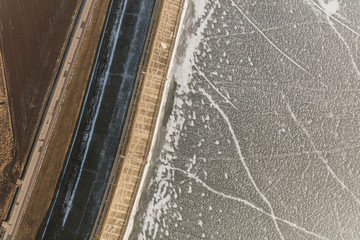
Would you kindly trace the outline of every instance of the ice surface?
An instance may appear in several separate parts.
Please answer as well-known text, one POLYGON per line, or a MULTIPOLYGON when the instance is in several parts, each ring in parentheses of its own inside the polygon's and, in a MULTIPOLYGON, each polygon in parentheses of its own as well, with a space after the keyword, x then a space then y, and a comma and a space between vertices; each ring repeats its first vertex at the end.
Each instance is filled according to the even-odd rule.
POLYGON ((360 61, 358 57, 360 20, 360 2, 331 0, 277 1, 262 1, 258 0, 194 1, 189 0, 175 61, 170 76, 175 83, 174 100, 160 135, 159 150, 153 156, 148 176, 149 180, 143 191, 131 239, 360 239, 360 138, 360 76, 358 68, 360 61))

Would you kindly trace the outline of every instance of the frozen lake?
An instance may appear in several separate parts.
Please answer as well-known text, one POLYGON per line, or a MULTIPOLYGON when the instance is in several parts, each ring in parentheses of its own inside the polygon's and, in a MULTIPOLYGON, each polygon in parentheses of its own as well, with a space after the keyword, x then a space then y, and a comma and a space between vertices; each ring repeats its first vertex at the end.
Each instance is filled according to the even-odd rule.
POLYGON ((360 72, 359 68, 360 2, 348 0, 286 0, 272 1, 254 0, 250 1, 230 0, 189 0, 173 67, 170 75, 173 87, 169 94, 164 119, 158 136, 157 149, 153 157, 130 239, 360 239, 360 72))

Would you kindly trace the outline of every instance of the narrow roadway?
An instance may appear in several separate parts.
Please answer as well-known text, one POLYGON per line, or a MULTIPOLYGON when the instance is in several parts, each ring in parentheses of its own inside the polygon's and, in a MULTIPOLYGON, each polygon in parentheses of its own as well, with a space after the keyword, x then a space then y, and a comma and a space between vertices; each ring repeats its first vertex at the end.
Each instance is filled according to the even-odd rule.
POLYGON ((64 97, 66 89, 70 80, 74 65, 89 22, 92 11, 96 0, 84 0, 84 2, 73 31, 73 35, 62 65, 55 85, 49 100, 48 106, 44 114, 43 121, 41 125, 32 150, 24 178, 17 195, 12 209, 10 215, 9 221, 3 223, 2 225, 6 230, 4 239, 14 239, 29 199, 41 166, 43 158, 45 153, 57 119, 59 114, 64 97))

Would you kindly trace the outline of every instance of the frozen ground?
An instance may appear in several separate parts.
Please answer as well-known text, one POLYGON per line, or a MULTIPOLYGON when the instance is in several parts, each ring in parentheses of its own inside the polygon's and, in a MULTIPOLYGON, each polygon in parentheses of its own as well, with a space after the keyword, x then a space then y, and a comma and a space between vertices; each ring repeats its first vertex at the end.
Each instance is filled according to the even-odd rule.
POLYGON ((170 92, 163 124, 158 137, 157 150, 153 158, 130 239, 360 239, 360 77, 359 64, 360 2, 348 0, 286 0, 272 1, 254 0, 250 1, 230 0, 189 0, 175 61, 170 76, 173 81, 174 89, 170 92))

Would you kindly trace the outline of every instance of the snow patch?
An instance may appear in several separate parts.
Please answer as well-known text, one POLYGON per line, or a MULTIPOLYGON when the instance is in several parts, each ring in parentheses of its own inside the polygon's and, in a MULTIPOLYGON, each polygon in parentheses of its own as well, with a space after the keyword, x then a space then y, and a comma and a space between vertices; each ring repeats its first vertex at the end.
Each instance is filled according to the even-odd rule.
POLYGON ((167 44, 163 42, 160 43, 162 48, 165 49, 167 48, 167 44))
POLYGON ((338 0, 330 0, 326 1, 322 0, 319 0, 319 3, 320 5, 328 15, 332 15, 336 13, 339 10, 340 4, 338 0))

